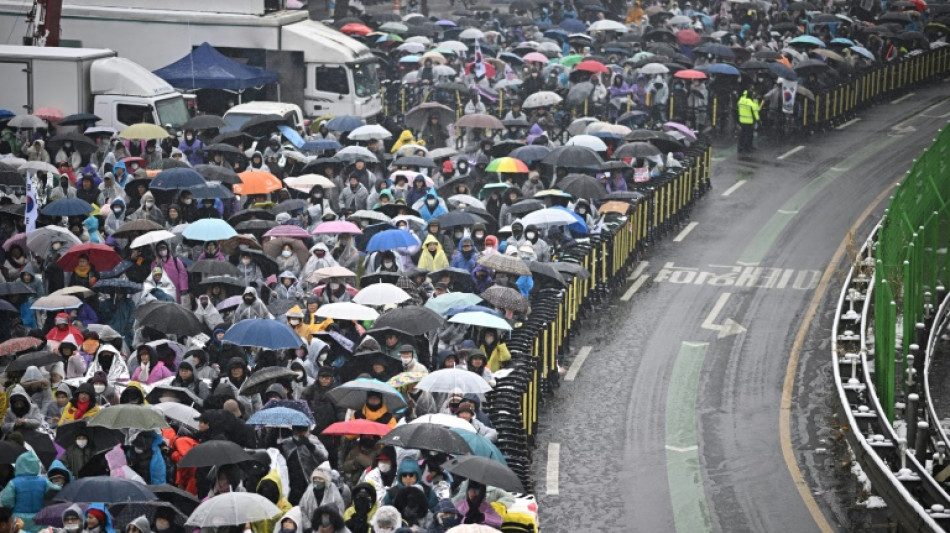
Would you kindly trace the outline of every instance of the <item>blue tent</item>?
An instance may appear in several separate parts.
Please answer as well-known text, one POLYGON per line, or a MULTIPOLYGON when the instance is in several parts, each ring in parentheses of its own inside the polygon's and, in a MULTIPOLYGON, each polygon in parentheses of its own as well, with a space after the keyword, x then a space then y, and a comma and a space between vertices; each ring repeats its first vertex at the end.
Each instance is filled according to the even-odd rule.
POLYGON ((266 84, 278 81, 279 77, 277 73, 241 63, 225 56, 208 43, 203 43, 184 58, 153 72, 177 89, 219 89, 235 91, 242 91, 249 88, 260 87, 266 84))

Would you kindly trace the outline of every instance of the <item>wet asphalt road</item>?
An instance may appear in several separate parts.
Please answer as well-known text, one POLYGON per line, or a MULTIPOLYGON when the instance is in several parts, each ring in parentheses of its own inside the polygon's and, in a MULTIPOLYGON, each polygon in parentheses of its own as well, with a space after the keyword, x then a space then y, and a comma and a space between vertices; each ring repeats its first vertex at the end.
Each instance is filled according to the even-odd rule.
MULTIPOLYGON (((569 368, 581 348, 589 346, 589 357, 543 409, 535 466, 543 531, 743 532, 818 530, 795 485, 784 460, 779 437, 779 408, 790 349, 822 274, 858 216, 907 170, 914 156, 931 143, 934 134, 950 117, 950 85, 942 83, 914 91, 912 96, 862 112, 860 120, 839 131, 780 142, 757 139, 755 155, 737 159, 734 146, 714 149, 713 190, 701 201, 690 219, 696 225, 682 235, 676 230, 647 251, 638 290, 631 295, 634 280, 612 297, 612 303, 587 320, 562 366, 569 368), (550 443, 559 445, 559 469, 548 463, 550 443)), ((841 283, 836 275, 829 285, 802 352, 792 406, 791 433, 795 458, 830 524, 843 531, 852 529, 848 483, 819 448, 829 447, 830 385, 828 341, 832 309, 841 283)), ((877 206, 857 234, 863 239, 887 202, 877 206)))

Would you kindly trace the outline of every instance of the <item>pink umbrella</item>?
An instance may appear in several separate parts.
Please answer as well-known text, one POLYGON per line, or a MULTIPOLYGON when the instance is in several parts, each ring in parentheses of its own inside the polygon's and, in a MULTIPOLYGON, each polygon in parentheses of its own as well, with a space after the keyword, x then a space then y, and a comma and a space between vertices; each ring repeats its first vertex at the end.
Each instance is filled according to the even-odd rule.
POLYGON ((20 233, 11 237, 4 242, 2 246, 3 250, 9 252, 12 246, 16 244, 20 246, 26 252, 26 239, 27 237, 25 233, 20 233))
POLYGON ((263 237, 272 237, 276 238, 279 237, 298 238, 305 239, 310 236, 306 230, 298 226, 292 225, 279 225, 272 228, 265 233, 263 237))
POLYGON ((46 120, 54 123, 59 122, 65 118, 64 114, 60 109, 53 107, 47 106, 45 107, 41 107, 34 112, 34 115, 46 120))
POLYGON ((361 229, 354 223, 346 221, 328 221, 320 224, 313 230, 312 234, 349 234, 358 235, 362 234, 361 229))
POLYGON ((220 311, 236 308, 242 301, 242 295, 237 295, 228 298, 217 304, 216 309, 220 311))
POLYGON ((676 130, 684 135, 694 141, 697 139, 695 132, 688 127, 682 124, 675 122, 668 122, 662 125, 664 131, 676 130))
POLYGON ((549 58, 543 54, 536 52, 531 52, 522 57, 524 61, 536 62, 546 64, 549 62, 549 58))

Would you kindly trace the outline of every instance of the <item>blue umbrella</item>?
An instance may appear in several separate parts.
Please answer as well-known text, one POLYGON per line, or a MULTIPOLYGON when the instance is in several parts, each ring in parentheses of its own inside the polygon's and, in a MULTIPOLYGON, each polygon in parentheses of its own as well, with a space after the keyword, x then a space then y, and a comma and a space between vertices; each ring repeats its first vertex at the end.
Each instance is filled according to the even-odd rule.
POLYGON ((195 187, 203 187, 207 185, 203 176, 196 169, 183 168, 173 168, 161 171, 149 184, 149 189, 163 191, 189 189, 195 187))
POLYGON ((833 44, 840 44, 845 45, 850 47, 855 46, 857 46, 855 42, 849 39, 841 37, 837 37, 839 38, 835 38, 830 42, 833 44))
POLYGON ((339 150, 342 146, 338 141, 329 139, 318 139, 320 140, 308 141, 299 148, 303 151, 314 152, 328 150, 339 150))
POLYGON ((250 425, 274 427, 310 426, 312 421, 303 413, 297 410, 287 407, 270 407, 272 408, 262 409, 251 416, 245 424, 250 425))
POLYGON ((869 50, 864 47, 860 46, 853 46, 849 49, 872 61, 876 60, 875 56, 869 50))
POLYGON ((481 302, 482 298, 472 293, 462 292, 452 292, 427 300, 424 306, 440 314, 444 315, 450 312, 462 312, 455 309, 463 309, 481 302))
POLYGON ((408 55, 401 58, 400 58, 399 62, 402 63, 418 63, 420 60, 420 56, 416 55, 408 55))
POLYGON ((569 18, 562 21, 559 25, 559 27, 571 33, 580 33, 585 32, 587 27, 586 24, 577 19, 569 18))
POLYGON ((298 149, 304 145, 305 141, 295 129, 287 125, 278 125, 278 129, 285 138, 286 138, 298 149))
POLYGON ((0 120, 2 120, 14 117, 15 113, 6 109, 0 109, 0 120))
POLYGON ((585 235, 588 233, 588 229, 585 220, 579 215, 575 212, 562 206, 555 206, 551 209, 558 209, 566 212, 572 215, 578 222, 566 226, 572 231, 579 234, 585 235))
POLYGON ((357 117, 349 115, 341 115, 330 119, 327 123, 327 129, 334 131, 348 132, 366 124, 363 120, 357 117))
POLYGON ((489 440, 485 437, 475 432, 460 428, 448 428, 459 434, 466 442, 471 449, 474 455, 490 458, 496 460, 507 467, 507 462, 502 452, 489 440))
POLYGON ((394 229, 380 232, 373 236, 370 240, 365 251, 370 252, 415 246, 420 243, 408 230, 394 229))
POLYGON ((94 209, 91 204, 83 200, 76 198, 64 198, 52 202, 46 205, 41 211, 42 214, 49 216, 78 216, 90 214, 94 209))
POLYGON ((824 42, 817 38, 813 36, 809 35, 801 35, 790 40, 788 44, 803 44, 817 46, 822 48, 826 47, 825 46, 824 42))
POLYGON ((273 350, 291 349, 298 348, 304 343, 298 334, 284 322, 267 319, 245 319, 229 328, 222 340, 236 345, 248 347, 258 347, 273 350))
POLYGON ((734 66, 723 63, 713 63, 699 66, 694 70, 698 70, 708 74, 714 74, 731 75, 740 76, 740 71, 734 66))
MULTIPOLYGON (((472 304, 468 305, 458 305, 450 308, 442 314, 448 317, 454 316, 454 315, 466 312, 482 312, 490 314, 503 319, 503 315, 496 310, 483 306, 472 304)), ((448 293, 452 295, 457 293, 448 293)), ((446 295, 444 295, 439 297, 440 298, 446 295)), ((478 300, 481 300, 480 296, 478 300)))
POLYGON ((215 241, 226 240, 237 235, 233 227, 223 220, 207 218, 199 220, 191 224, 184 230, 183 235, 186 239, 202 241, 215 241))

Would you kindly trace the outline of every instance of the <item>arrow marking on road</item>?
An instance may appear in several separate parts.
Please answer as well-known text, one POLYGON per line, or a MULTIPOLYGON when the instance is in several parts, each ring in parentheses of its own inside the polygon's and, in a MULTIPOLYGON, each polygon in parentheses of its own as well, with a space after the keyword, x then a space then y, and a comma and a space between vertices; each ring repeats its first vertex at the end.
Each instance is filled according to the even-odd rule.
POLYGON ((703 329, 718 331, 717 337, 720 339, 745 332, 746 328, 729 318, 726 318, 721 325, 715 323, 716 319, 726 304, 732 293, 722 293, 714 306, 701 325, 703 329))
POLYGON ((634 295, 644 284, 650 277, 647 275, 641 275, 626 292, 620 299, 625 302, 630 301, 634 295))
POLYGON ((560 445, 557 443, 549 443, 547 455, 546 476, 546 482, 545 486, 547 495, 559 495, 559 465, 560 445))

